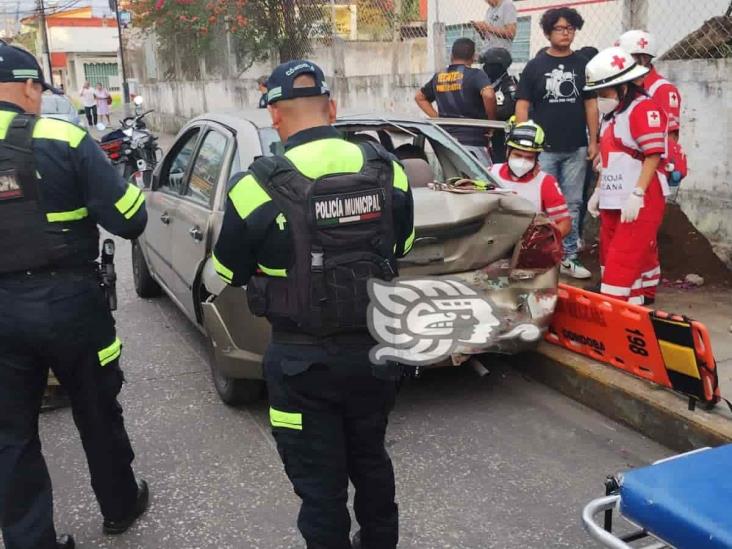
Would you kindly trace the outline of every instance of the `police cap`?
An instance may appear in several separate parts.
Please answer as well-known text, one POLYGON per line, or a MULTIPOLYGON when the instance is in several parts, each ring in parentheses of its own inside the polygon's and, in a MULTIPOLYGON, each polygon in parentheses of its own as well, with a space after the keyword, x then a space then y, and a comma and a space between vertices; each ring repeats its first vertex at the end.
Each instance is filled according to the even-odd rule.
POLYGON ((304 97, 310 97, 326 95, 330 97, 330 90, 326 82, 322 69, 312 62, 305 60, 295 60, 281 64, 272 72, 267 81, 268 92, 267 96, 268 104, 272 104, 278 101, 287 100, 304 97), (308 73, 315 79, 315 85, 310 87, 294 87, 295 78, 308 73))
POLYGON ((56 94, 64 93, 51 86, 45 79, 41 68, 35 57, 27 51, 21 48, 6 43, 0 39, 0 82, 5 83, 22 83, 29 79, 33 81, 41 84, 44 90, 49 90, 56 94))

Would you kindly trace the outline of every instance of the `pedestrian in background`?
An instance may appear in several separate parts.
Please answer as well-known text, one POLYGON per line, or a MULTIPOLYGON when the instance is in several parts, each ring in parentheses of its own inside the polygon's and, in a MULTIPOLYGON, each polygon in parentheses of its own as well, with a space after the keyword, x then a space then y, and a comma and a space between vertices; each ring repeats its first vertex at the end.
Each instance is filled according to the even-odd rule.
POLYGON ((665 177, 660 173, 661 159, 667 147, 667 118, 659 105, 651 99, 636 81, 650 70, 636 63, 630 55, 618 46, 601 51, 587 66, 587 80, 586 89, 599 92, 599 110, 604 115, 601 136, 601 169, 599 185, 588 202, 588 212, 601 218, 600 237, 600 256, 602 269, 601 294, 643 306, 645 300, 642 274, 657 253, 657 233, 663 219, 667 187, 665 177))
POLYGON ((94 89, 91 88, 90 83, 86 81, 79 93, 85 113, 88 126, 91 127, 96 125, 98 120, 97 111, 97 104, 94 89))
POLYGON ((117 236, 131 240, 143 233, 147 220, 144 195, 137 186, 125 183, 87 132, 72 123, 39 116, 43 90, 55 91, 45 81, 40 67, 30 52, 0 43, 0 172, 4 173, 0 193, 0 400, 0 524, 6 549, 74 549, 72 536, 57 537, 54 526, 52 488, 38 433, 39 410, 50 367, 69 393, 74 418, 86 454, 91 483, 102 513, 104 534, 123 534, 147 508, 149 491, 146 482, 135 478, 131 465, 135 457, 124 424, 122 410, 117 398, 125 378, 119 364, 122 348, 95 261, 99 255, 99 224, 117 236))
MULTIPOLYGON (((484 71, 491 80, 495 92, 497 109, 497 120, 506 122, 514 115, 518 88, 518 81, 507 72, 512 63, 512 57, 509 51, 504 48, 488 48, 481 54, 479 59, 484 71)), ((491 158, 494 163, 506 162, 506 136, 504 132, 494 132, 491 142, 491 158)))
MULTIPOLYGON (((444 70, 436 74, 416 93, 415 100, 422 111, 430 117, 483 119, 496 120, 496 95, 490 79, 483 70, 471 68, 475 58, 475 42, 466 38, 459 38, 453 43, 450 65, 444 70), (437 102, 437 110, 433 107, 432 102, 437 102)), ((446 130, 485 166, 489 166, 492 162, 488 152, 488 143, 493 133, 480 128, 451 127, 447 125, 446 130)))
POLYGON ((100 83, 98 83, 94 92, 99 120, 103 122, 104 117, 106 117, 108 126, 111 126, 111 108, 112 98, 110 92, 100 83))
POLYGON ((510 51, 516 35, 517 23, 517 10, 512 0, 485 0, 489 6, 485 15, 484 21, 472 21, 473 25, 484 40, 484 45, 486 49, 499 47, 510 51))
POLYGON ((533 110, 532 117, 546 132, 545 152, 541 154, 540 161, 542 169, 557 179, 567 202, 572 218, 572 229, 564 240, 564 256, 561 267, 561 273, 579 279, 591 278, 592 274, 579 262, 579 220, 588 158, 593 161, 598 151, 598 137, 599 115, 594 92, 584 91, 586 58, 573 51, 571 47, 577 30, 582 28, 584 21, 579 13, 571 8, 561 7, 546 11, 539 22, 550 45, 548 49, 541 52, 527 64, 520 78, 516 114, 517 123, 529 120, 529 109, 533 110))
POLYGON ((258 108, 263 109, 267 109, 267 82, 268 78, 265 74, 257 79, 258 90, 260 94, 260 98, 258 104, 258 108))
POLYGON ((246 286, 249 305, 254 314, 268 318, 273 332, 263 363, 270 404, 270 423, 286 472, 302 502, 298 520, 299 528, 310 549, 351 549, 351 518, 347 507, 349 479, 355 487, 354 510, 361 529, 352 546, 365 549, 395 549, 398 542, 398 518, 393 467, 385 446, 385 435, 400 373, 397 365, 376 367, 369 360, 369 350, 376 344, 367 329, 368 279, 390 279, 398 274, 396 260, 410 251, 414 238, 412 196, 403 167, 380 144, 369 142, 357 144, 346 141, 334 127, 336 108, 319 66, 303 60, 281 64, 268 79, 268 101, 273 125, 284 144, 285 156, 263 157, 251 165, 247 173, 234 176, 214 257, 216 271, 229 285, 246 286), (365 198, 359 215, 343 216, 343 204, 355 196, 365 198))

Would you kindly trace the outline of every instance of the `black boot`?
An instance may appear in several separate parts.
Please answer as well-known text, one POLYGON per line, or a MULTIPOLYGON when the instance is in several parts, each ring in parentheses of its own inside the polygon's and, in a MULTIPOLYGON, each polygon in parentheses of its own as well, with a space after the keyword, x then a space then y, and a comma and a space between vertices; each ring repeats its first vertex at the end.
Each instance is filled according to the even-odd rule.
POLYGON ((137 480, 137 499, 131 513, 126 517, 120 520, 114 521, 105 519, 103 525, 103 532, 108 535, 118 535, 126 532, 135 521, 138 518, 147 510, 149 502, 149 489, 145 480, 137 480))
POLYGON ((56 545, 57 549, 75 549, 75 542, 73 536, 66 534, 64 534, 57 537, 56 545))

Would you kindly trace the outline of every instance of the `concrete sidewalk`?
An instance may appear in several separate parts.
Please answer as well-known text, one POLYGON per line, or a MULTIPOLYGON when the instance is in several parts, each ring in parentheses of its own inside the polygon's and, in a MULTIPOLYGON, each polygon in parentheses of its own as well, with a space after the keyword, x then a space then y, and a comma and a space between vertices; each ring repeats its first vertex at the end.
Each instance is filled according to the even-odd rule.
MULTIPOLYGON (((732 414, 725 403, 721 401, 711 412, 699 406, 693 411, 688 409, 689 400, 684 396, 637 378, 617 369, 548 343, 542 343, 534 359, 522 365, 515 361, 516 366, 525 373, 614 419, 632 427, 653 439, 679 451, 732 442, 732 414)), ((709 331, 716 360, 722 396, 732 399, 732 294, 729 290, 703 287, 691 290, 662 287, 659 291, 655 309, 670 313, 681 314, 704 323, 709 331)))

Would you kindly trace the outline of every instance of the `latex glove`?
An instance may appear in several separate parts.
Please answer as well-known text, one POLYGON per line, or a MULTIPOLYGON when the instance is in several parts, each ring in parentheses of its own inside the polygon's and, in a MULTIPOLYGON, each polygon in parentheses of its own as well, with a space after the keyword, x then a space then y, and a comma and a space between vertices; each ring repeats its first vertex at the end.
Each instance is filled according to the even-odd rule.
POLYGON ((631 194, 626 201, 626 202, 621 211, 621 223, 627 223, 634 222, 638 218, 640 211, 644 204, 644 198, 633 194, 631 194))
POLYGON ((599 207, 599 190, 596 188, 591 196, 588 201, 587 208, 588 213, 594 218, 598 218, 600 214, 599 207))

